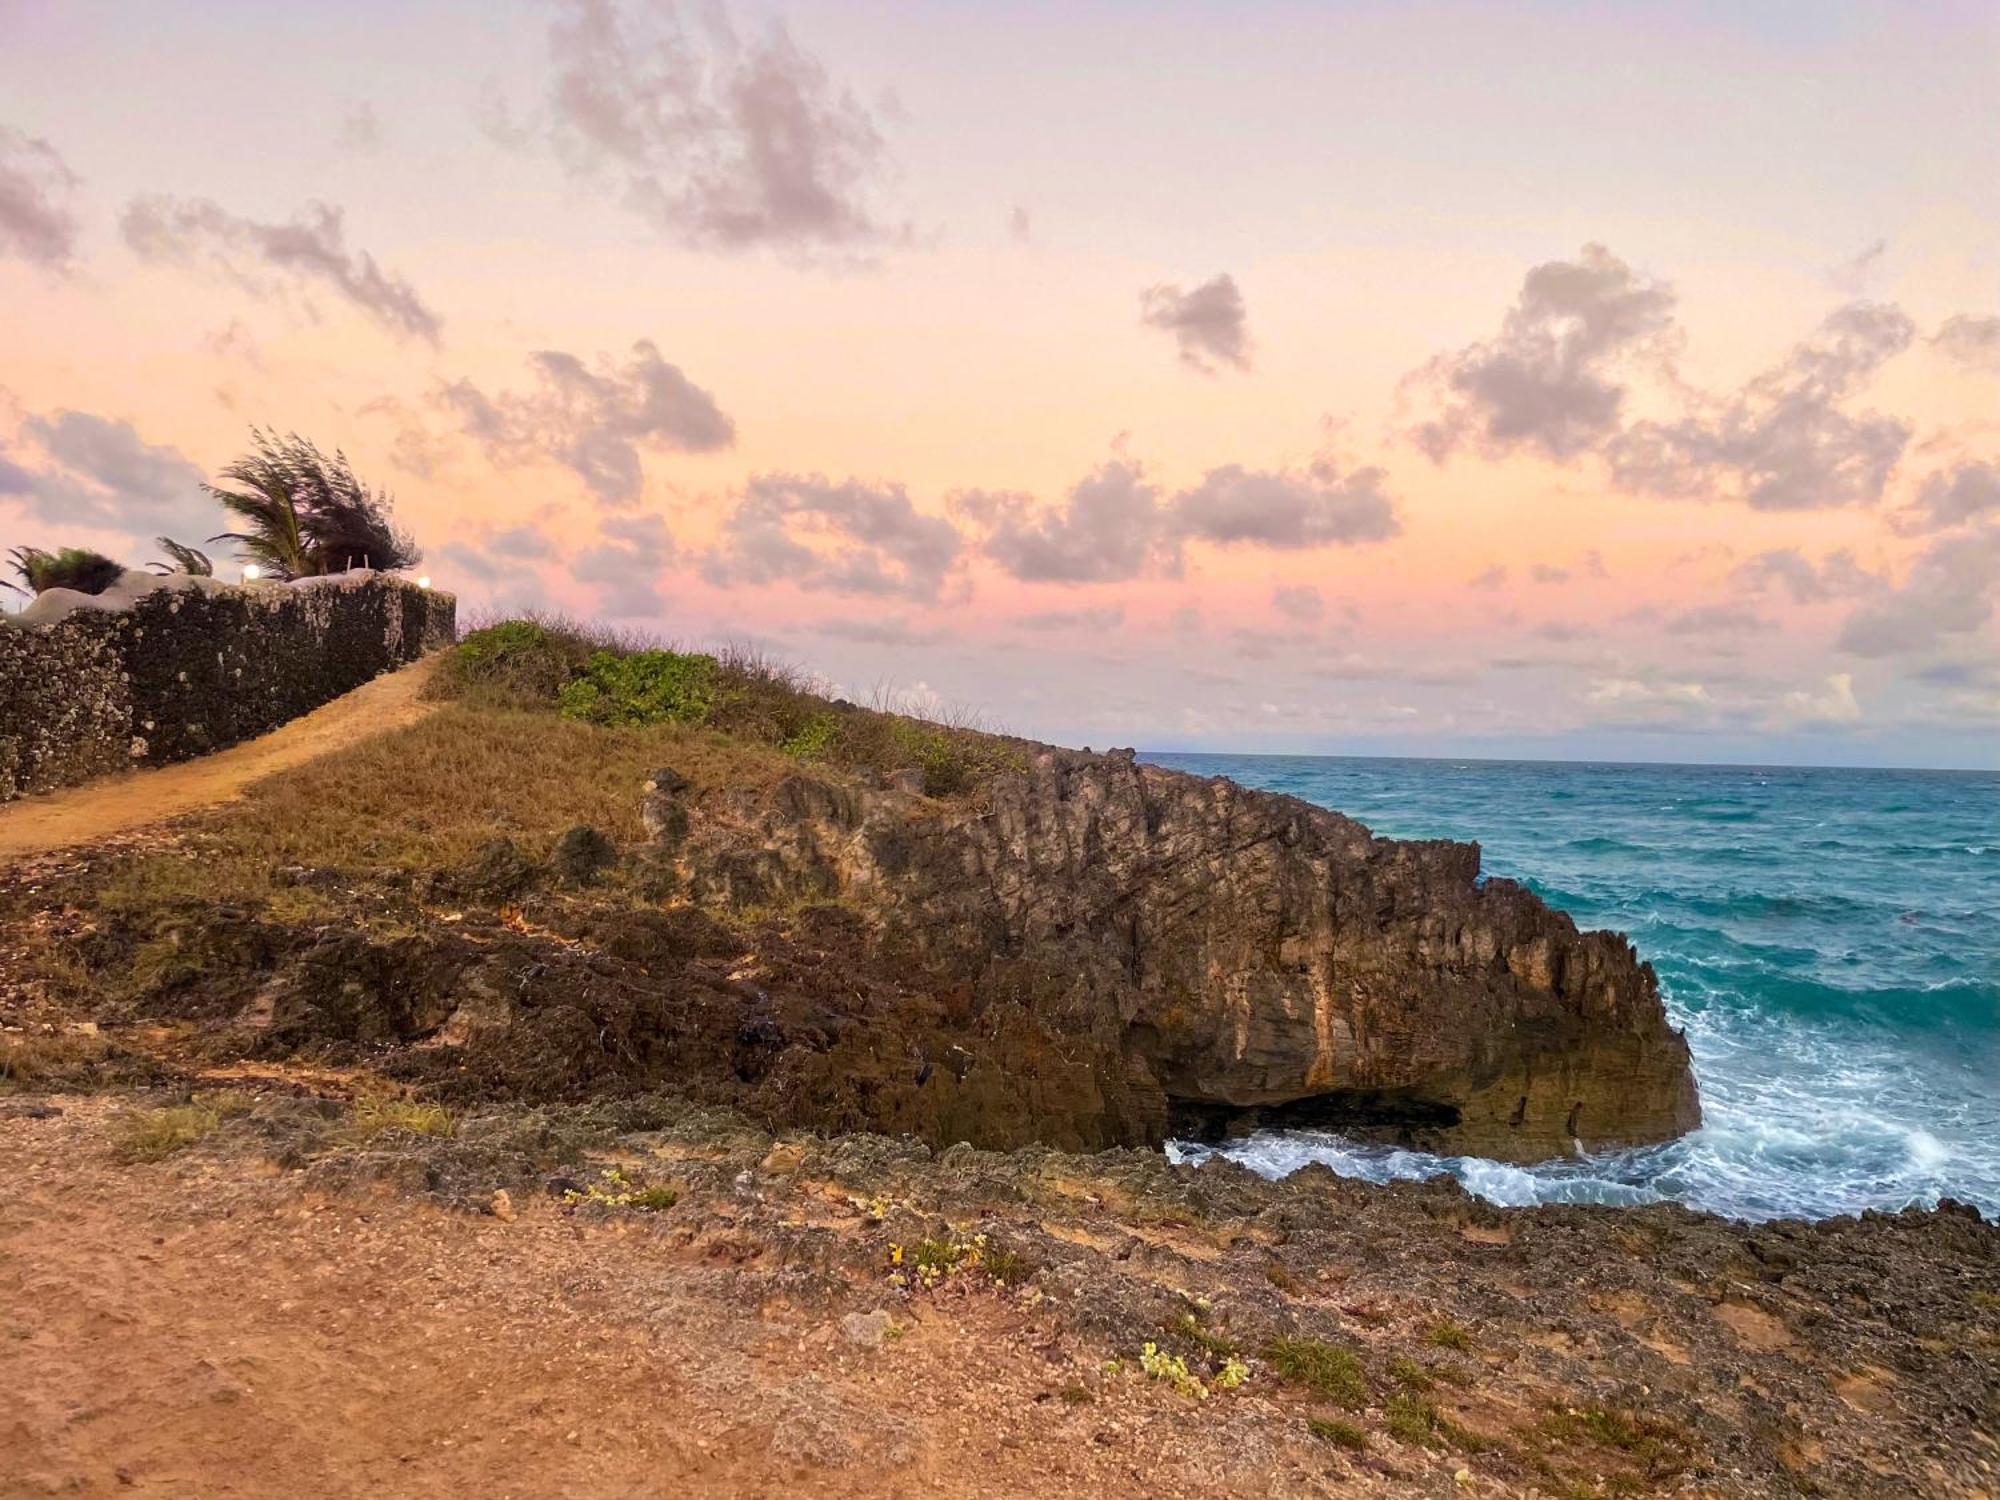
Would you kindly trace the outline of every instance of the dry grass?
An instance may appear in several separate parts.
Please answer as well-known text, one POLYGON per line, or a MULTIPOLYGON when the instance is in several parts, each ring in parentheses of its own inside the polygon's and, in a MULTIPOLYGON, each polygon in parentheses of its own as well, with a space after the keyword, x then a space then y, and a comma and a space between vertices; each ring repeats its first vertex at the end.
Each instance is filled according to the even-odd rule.
POLYGON ((93 1033, 58 1033, 0 1036, 0 1093, 12 1089, 43 1089, 89 1078, 110 1055, 111 1047, 102 1037, 93 1033))
POLYGON ((638 729, 605 728, 566 721, 550 713, 446 706, 419 723, 372 739, 261 783, 239 802, 206 815, 195 825, 185 847, 131 859, 112 879, 103 896, 109 905, 146 905, 173 898, 242 899, 279 895, 309 906, 312 894, 278 888, 273 872, 285 867, 429 870, 464 862, 498 833, 533 851, 545 849, 568 827, 588 823, 622 846, 641 840, 640 787, 651 769, 671 765, 697 785, 766 785, 798 769, 790 758, 706 731, 669 725, 638 729))
POLYGON ((116 1118, 111 1126, 112 1148, 121 1159, 129 1162, 158 1161, 207 1137, 222 1123, 223 1112, 210 1103, 191 1102, 183 1105, 130 1111, 116 1118))

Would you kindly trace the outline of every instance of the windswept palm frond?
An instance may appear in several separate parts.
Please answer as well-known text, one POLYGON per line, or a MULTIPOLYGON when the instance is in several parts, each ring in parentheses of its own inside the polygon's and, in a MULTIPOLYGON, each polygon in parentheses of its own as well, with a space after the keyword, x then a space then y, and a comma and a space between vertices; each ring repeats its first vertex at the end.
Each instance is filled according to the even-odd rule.
POLYGON ((169 537, 159 536, 155 542, 169 555, 170 561, 156 561, 148 565, 152 570, 162 575, 182 574, 196 576, 213 576, 213 562, 207 554, 195 548, 181 544, 169 537))
POLYGON ((408 537, 395 528, 390 518, 390 496, 372 491, 355 475, 343 451, 327 457, 312 443, 294 433, 280 438, 274 431, 252 430, 254 451, 224 470, 221 477, 236 487, 209 486, 209 493, 245 522, 245 529, 210 539, 237 541, 243 561, 256 563, 276 577, 288 579, 340 572, 355 568, 399 569, 414 565, 421 556, 408 537))

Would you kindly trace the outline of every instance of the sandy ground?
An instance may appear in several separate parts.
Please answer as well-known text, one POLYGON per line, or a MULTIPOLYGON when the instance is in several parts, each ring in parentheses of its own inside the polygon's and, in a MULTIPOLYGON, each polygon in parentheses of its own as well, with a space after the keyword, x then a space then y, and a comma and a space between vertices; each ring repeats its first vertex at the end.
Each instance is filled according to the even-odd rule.
POLYGON ((1146 1383, 1118 1383, 1075 1405, 1075 1382, 1096 1379, 1093 1361, 1029 1307, 990 1293, 897 1308, 890 1338, 776 1293, 754 1247, 714 1233, 689 1243, 639 1225, 583 1221, 548 1201, 523 1202, 513 1219, 454 1213, 384 1191, 320 1195, 283 1171, 228 1159, 120 1166, 106 1148, 104 1124, 123 1105, 68 1096, 42 1119, 15 1108, 0 1132, 0 1490, 0 1495, 550 1497, 1135 1494, 1162 1486, 1173 1495, 1453 1493, 1451 1481, 1391 1488, 1280 1462, 1241 1466, 1240 1429, 1146 1383))
POLYGON ((0 806, 0 861, 92 842, 234 798, 254 782, 380 732, 415 722, 434 707, 418 697, 438 659, 435 655, 377 679, 264 736, 196 760, 107 778, 0 806))

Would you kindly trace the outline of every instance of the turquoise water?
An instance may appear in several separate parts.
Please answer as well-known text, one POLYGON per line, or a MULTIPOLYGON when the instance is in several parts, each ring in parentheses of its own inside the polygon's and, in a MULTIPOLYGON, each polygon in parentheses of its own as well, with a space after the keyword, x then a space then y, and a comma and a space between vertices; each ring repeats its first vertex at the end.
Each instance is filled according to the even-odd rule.
POLYGON ((1672 1020, 1688 1032, 1706 1116, 1702 1130, 1668 1146, 1607 1154, 1525 1170, 1489 1161, 1358 1146, 1318 1132, 1267 1133, 1224 1149, 1272 1176, 1314 1161, 1373 1181, 1450 1171, 1471 1190, 1505 1205, 1555 1201, 1634 1203, 1671 1199, 1737 1218, 1818 1217, 1958 1198, 2000 1217, 2000 776, 1984 773, 1155 754, 1151 762, 1293 794, 1359 818, 1380 835, 1477 839, 1487 873, 1519 879, 1585 926, 1623 930, 1658 971, 1672 1020))

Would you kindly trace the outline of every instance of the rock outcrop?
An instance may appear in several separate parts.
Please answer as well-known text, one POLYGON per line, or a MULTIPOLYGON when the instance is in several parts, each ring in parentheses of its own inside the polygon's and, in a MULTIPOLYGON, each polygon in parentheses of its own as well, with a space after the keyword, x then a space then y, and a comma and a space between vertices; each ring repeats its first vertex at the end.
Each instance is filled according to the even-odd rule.
POLYGON ((1571 1151, 1664 1141, 1695 1127, 1700 1113, 1685 1039, 1667 1023, 1653 972, 1618 934, 1586 932, 1513 881, 1480 878, 1478 845, 1379 839, 1357 821, 1292 798, 1137 763, 1132 754, 1028 749, 1022 771, 997 776, 967 799, 932 800, 895 780, 796 774, 766 788, 701 789, 664 770, 647 783, 645 821, 657 841, 652 857, 695 901, 739 908, 834 901, 853 905, 926 968, 964 982, 989 1028, 1025 1020, 1050 1047, 1071 1046, 1116 1088, 1118 1124, 1086 1135, 1222 1134, 1263 1125, 1322 1126, 1439 1150, 1530 1162, 1571 1151))

